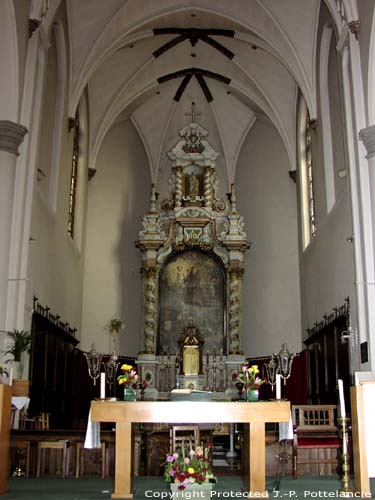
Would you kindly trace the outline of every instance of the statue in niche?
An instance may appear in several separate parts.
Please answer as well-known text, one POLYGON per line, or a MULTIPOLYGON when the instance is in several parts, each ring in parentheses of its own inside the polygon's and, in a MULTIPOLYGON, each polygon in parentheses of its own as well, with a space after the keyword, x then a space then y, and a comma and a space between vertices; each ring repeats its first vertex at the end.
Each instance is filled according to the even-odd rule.
POLYGON ((180 348, 180 358, 182 361, 180 368, 180 375, 198 375, 202 374, 202 347, 204 342, 200 334, 199 329, 195 327, 191 319, 178 341, 180 348))
POLYGON ((189 177, 189 196, 190 198, 194 198, 198 197, 199 193, 199 181, 197 177, 193 174, 192 173, 189 177))

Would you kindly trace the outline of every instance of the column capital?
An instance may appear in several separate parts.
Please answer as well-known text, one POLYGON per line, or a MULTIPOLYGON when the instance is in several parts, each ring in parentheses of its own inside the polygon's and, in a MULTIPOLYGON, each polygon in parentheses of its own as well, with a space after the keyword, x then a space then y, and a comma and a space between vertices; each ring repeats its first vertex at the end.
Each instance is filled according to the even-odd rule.
POLYGON ((7 120, 0 120, 0 151, 8 152, 16 156, 20 155, 18 149, 23 140, 25 135, 28 131, 26 127, 17 123, 7 120))
POLYGON ((375 155, 375 125, 373 125, 359 131, 359 139, 363 142, 366 149, 367 153, 366 159, 370 159, 374 157, 375 155))

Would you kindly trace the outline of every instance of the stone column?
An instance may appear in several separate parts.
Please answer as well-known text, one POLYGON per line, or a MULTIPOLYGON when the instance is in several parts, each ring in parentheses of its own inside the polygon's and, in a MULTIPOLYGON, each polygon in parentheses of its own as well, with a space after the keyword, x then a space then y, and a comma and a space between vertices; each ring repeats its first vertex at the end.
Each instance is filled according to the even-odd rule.
POLYGON ((181 167, 177 167, 175 171, 176 180, 175 189, 175 207, 179 209, 182 205, 183 186, 182 183, 182 171, 181 167))
POLYGON ((24 126, 7 120, 0 120, 0 330, 6 329, 6 305, 8 289, 8 276, 12 222, 15 186, 15 177, 17 158, 20 155, 18 149, 23 140, 27 130, 24 126))
POLYGON ((242 345, 240 332, 241 318, 241 285, 244 272, 242 268, 234 267, 229 270, 229 336, 229 355, 234 355, 242 353, 242 345))
POLYGON ((143 339, 144 354, 150 354, 155 355, 156 349, 156 278, 157 274, 156 270, 153 266, 152 268, 145 268, 142 270, 144 283, 144 316, 143 339))
POLYGON ((211 183, 211 168, 209 167, 205 167, 204 172, 204 206, 207 208, 211 209, 212 207, 213 195, 211 183))

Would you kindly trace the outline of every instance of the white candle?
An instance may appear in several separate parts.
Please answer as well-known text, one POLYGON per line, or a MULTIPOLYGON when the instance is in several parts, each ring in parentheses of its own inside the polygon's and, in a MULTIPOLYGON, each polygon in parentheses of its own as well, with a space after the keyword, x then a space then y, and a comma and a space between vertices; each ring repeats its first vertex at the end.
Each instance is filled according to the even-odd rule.
POLYGON ((281 374, 276 374, 276 399, 279 400, 281 399, 281 374))
POLYGON ((9 379, 9 385, 12 386, 13 380, 13 368, 10 368, 9 379))
POLYGON ((340 416, 343 418, 347 417, 346 416, 345 403, 344 396, 343 381, 340 379, 338 379, 339 396, 340 408, 340 416))
POLYGON ((105 398, 105 374, 103 371, 100 375, 100 398, 103 399, 105 398))

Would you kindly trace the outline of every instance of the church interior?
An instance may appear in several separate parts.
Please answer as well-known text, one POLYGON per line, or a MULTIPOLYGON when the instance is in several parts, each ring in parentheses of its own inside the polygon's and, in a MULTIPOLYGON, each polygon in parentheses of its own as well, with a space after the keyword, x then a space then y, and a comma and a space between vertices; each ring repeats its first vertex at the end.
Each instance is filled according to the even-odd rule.
MULTIPOLYGON (((0 467, 0 494, 8 491, 8 476, 117 477, 116 433, 110 420, 101 421, 100 448, 87 450, 84 444, 92 401, 148 403, 240 403, 251 406, 250 388, 258 403, 289 401, 294 431, 280 438, 279 420, 265 420, 265 475, 272 477, 337 477, 348 488, 369 488, 368 480, 375 475, 374 459, 363 439, 375 373, 375 7, 372 0, 105 0, 0 0, 0 450, 5 458, 0 467), (243 379, 255 367, 255 383, 243 379), (320 445, 310 434, 318 426, 320 445), (307 433, 298 441, 296 429, 307 433)), ((246 455, 248 421, 229 417, 226 422, 200 423, 186 439, 212 443, 212 464, 218 476, 241 475, 249 464, 246 455)), ((173 420, 133 422, 132 471, 133 476, 163 476, 163 465, 176 431, 173 420)), ((187 414, 186 426, 197 420, 187 414)))

